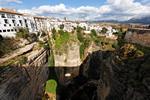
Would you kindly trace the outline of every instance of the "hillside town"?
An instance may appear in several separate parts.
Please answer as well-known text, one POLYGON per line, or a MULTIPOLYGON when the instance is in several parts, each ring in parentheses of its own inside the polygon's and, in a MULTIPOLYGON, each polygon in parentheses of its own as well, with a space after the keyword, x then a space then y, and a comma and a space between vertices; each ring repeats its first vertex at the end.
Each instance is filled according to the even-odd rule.
POLYGON ((28 29, 29 32, 31 33, 35 33, 37 34, 38 32, 45 31, 49 32, 50 31, 54 28, 57 30, 61 29, 60 28, 60 25, 64 25, 64 26, 63 30, 66 31, 71 32, 78 26, 84 28, 84 33, 89 34, 93 28, 97 33, 101 31, 102 31, 103 28, 106 28, 107 30, 106 34, 105 35, 109 38, 117 38, 112 34, 118 31, 114 29, 110 26, 101 26, 97 24, 92 24, 85 21, 75 21, 67 20, 67 18, 61 19, 56 18, 52 17, 39 16, 35 16, 27 14, 19 13, 14 10, 3 8, 1 8, 0 11, 0 35, 4 36, 5 37, 15 37, 15 33, 19 31, 18 30, 19 28, 23 28, 28 29))
MULTIPOLYGON (((95 11, 95 7, 83 6, 77 9, 66 7, 62 3, 58 6, 49 7, 48 5, 38 8, 34 7, 25 11, 33 13, 25 13, 21 10, 16 10, 0 7, 0 100, 150 100, 150 28, 150 24, 118 22, 80 20, 72 20, 69 17, 70 8, 76 15, 78 10, 81 18, 85 16, 83 13, 92 9, 92 13, 96 19, 95 13, 99 13, 99 7, 95 11), (57 17, 53 16, 53 9, 56 13, 58 8, 63 14, 57 17), (52 11, 52 15, 39 14, 41 9, 48 13, 52 11)), ((104 5, 100 10, 100 14, 107 9, 107 12, 111 11, 108 5, 104 5)), ((6 2, 17 2, 21 4, 21 0, 6 0, 6 2)), ((118 14, 116 18, 120 18, 118 14)), ((117 1, 115 5, 118 5, 117 1)), ((113 11, 117 12, 116 9, 113 11)), ((112 17, 115 17, 111 14, 112 17)), ((121 0, 120 2, 125 0, 121 0)), ((100 19, 101 15, 99 15, 100 19)), ((110 1, 114 0, 107 0, 110 1)))

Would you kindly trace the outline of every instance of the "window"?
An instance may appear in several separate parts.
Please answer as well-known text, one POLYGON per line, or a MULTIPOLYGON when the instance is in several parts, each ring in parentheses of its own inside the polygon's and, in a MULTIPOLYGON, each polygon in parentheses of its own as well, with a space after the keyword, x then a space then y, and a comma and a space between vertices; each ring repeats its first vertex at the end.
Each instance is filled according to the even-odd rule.
POLYGON ((1 30, 0 30, 1 33, 3 31, 1 30))
POLYGON ((13 20, 12 21, 15 25, 15 20, 13 20))
POLYGON ((8 25, 11 26, 11 24, 8 25))
POLYGON ((15 18, 14 14, 13 16, 12 14, 12 18, 15 18))
POLYGON ((10 29, 7 29, 7 32, 10 32, 10 29))
POLYGON ((17 31, 17 29, 14 30, 17 31))
POLYGON ((7 25, 8 23, 8 19, 4 19, 4 21, 7 25))
POLYGON ((6 24, 3 25, 6 27, 6 24))
POLYGON ((6 30, 3 30, 3 32, 6 32, 6 30))
POLYGON ((15 30, 11 29, 12 32, 15 30))
POLYGON ((7 18, 11 18, 10 14, 7 14, 7 18))
POLYGON ((4 13, 3 15, 2 13, 1 18, 6 18, 4 13))
POLYGON ((19 20, 19 22, 21 25, 22 27, 22 20, 19 20))

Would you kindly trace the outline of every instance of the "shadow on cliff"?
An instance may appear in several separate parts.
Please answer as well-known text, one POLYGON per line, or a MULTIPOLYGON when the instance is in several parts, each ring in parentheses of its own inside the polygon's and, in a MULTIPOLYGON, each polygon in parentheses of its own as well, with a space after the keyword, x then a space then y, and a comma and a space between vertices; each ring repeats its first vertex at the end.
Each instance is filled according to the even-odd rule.
POLYGON ((142 57, 131 59, 123 59, 121 60, 118 55, 113 52, 105 51, 96 51, 89 55, 83 62, 80 67, 73 67, 69 66, 61 67, 63 66, 49 68, 49 78, 53 78, 57 80, 58 84, 57 88, 56 95, 57 100, 150 100, 150 94, 149 96, 150 90, 150 55, 146 55, 142 57), (71 77, 65 77, 66 72, 67 73, 71 73, 71 77))
POLYGON ((53 79, 57 81, 57 85, 56 96, 57 100, 101 100, 105 98, 108 95, 110 88, 112 72, 111 66, 109 64, 108 56, 109 57, 111 53, 109 52, 102 52, 96 51, 98 52, 93 52, 93 53, 88 55, 81 65, 82 66, 71 67, 73 66, 57 66, 49 67, 49 79, 53 79), (65 75, 70 74, 70 76, 67 76, 65 75), (107 59, 108 65, 106 62, 107 59), (104 93, 101 95, 99 94, 104 93))
POLYGON ((89 55, 83 62, 80 66, 74 66, 76 67, 68 66, 55 66, 51 67, 43 66, 14 67, 10 66, 4 67, 0 67, 0 100, 41 100, 44 94, 46 81, 50 79, 53 79, 57 81, 56 96, 57 100, 150 100, 150 94, 149 96, 150 90, 150 54, 139 58, 133 59, 126 59, 121 61, 113 52, 109 52, 97 51, 89 55))

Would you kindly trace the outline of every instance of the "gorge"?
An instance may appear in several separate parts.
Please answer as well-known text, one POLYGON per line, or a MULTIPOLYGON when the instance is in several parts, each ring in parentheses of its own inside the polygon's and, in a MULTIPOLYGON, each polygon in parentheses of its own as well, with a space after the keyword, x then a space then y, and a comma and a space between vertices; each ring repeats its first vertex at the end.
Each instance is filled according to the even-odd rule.
MULTIPOLYGON (((80 40, 78 36, 75 37, 73 33, 73 39, 72 36, 67 36, 62 33, 59 38, 54 39, 50 41, 50 48, 41 48, 37 51, 33 49, 34 51, 26 52, 29 58, 28 65, 24 66, 12 66, 0 67, 0 99, 5 100, 49 100, 86 100, 150 100, 150 74, 149 76, 150 68, 150 53, 144 52, 141 45, 140 49, 133 44, 128 43, 124 43, 118 47, 113 44, 117 42, 115 41, 108 40, 102 37, 97 38, 96 36, 80 36, 80 40), (54 87, 54 91, 47 89, 46 81, 53 80, 57 83, 53 84, 56 86, 50 85, 49 89, 54 87), (52 93, 47 93, 50 91, 52 93)), ((150 49, 145 48, 147 52, 150 49)), ((120 42, 118 39, 118 44, 120 42)))

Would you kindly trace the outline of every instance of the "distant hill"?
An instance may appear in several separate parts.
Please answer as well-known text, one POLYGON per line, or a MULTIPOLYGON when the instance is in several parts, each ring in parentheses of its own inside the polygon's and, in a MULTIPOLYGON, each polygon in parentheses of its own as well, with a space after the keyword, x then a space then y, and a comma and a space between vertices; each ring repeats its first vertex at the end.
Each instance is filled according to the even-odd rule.
POLYGON ((109 20, 101 20, 95 21, 91 21, 89 22, 96 23, 102 22, 111 23, 135 23, 146 24, 150 24, 150 16, 146 16, 146 17, 137 18, 133 18, 129 20, 125 21, 109 20))
POLYGON ((126 23, 139 23, 146 24, 150 24, 150 16, 145 16, 147 17, 137 18, 133 18, 127 21, 124 22, 126 23))
POLYGON ((91 23, 104 23, 102 22, 107 23, 121 23, 119 21, 115 20, 98 20, 96 21, 88 21, 91 23))

